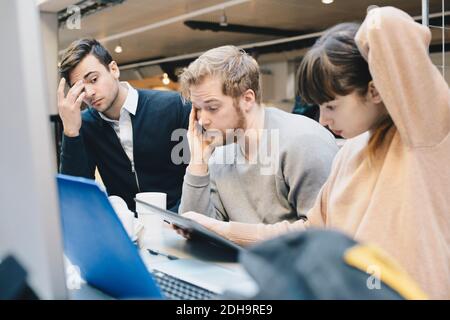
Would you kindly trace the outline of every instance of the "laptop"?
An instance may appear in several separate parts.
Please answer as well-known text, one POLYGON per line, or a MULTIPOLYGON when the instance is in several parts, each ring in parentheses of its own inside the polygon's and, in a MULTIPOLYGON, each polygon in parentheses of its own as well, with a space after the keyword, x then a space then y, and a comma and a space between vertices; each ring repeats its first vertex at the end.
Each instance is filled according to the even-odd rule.
POLYGON ((128 235, 108 199, 107 195, 97 183, 93 180, 59 174, 57 178, 65 254, 72 264, 79 268, 82 278, 90 285, 115 298, 124 299, 210 299, 224 293, 231 288, 243 287, 242 296, 254 294, 256 288, 248 275, 236 272, 211 263, 189 259, 179 259, 156 265, 158 269, 145 264, 139 251, 128 235), (220 282, 214 283, 218 278, 220 282), (208 286, 209 281, 214 282, 208 286))

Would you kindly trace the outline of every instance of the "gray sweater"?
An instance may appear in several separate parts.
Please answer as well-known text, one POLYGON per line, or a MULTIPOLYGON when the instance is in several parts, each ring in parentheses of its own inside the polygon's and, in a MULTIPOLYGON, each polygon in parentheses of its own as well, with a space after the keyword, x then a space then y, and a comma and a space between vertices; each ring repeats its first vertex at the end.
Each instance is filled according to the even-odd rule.
POLYGON ((261 154, 271 155, 272 164, 268 165, 268 157, 259 157, 257 163, 251 164, 245 163, 245 158, 238 145, 234 143, 216 148, 208 164, 209 173, 204 176, 195 176, 185 171, 181 202, 179 212, 195 211, 219 220, 252 223, 262 223, 271 224, 284 220, 293 221, 303 217, 312 206, 321 187, 329 175, 333 159, 338 149, 333 136, 317 122, 303 116, 290 114, 275 108, 266 108, 264 124, 266 134, 262 136, 259 150, 261 154))

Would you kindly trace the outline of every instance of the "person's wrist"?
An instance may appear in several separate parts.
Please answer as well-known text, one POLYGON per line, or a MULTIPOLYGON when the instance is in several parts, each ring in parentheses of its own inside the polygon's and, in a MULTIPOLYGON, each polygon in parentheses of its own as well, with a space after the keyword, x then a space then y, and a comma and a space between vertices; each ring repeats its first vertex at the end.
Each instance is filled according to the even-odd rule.
POLYGON ((73 138, 79 136, 79 130, 64 130, 64 134, 65 136, 73 138))
POLYGON ((188 166, 188 168, 187 169, 190 174, 198 176, 203 176, 208 174, 208 165, 204 163, 193 163, 191 162, 188 166))
POLYGON ((230 222, 216 220, 211 218, 206 224, 206 227, 212 231, 228 239, 229 238, 230 230, 230 222))

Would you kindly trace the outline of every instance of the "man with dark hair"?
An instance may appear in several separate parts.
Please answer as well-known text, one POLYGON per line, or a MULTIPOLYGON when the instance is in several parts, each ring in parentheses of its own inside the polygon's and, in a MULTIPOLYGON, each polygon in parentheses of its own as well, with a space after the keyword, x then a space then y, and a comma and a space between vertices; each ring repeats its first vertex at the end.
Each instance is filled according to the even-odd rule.
POLYGON ((94 179, 96 166, 109 194, 123 197, 131 211, 135 209, 134 197, 136 193, 154 191, 167 193, 167 207, 176 211, 179 203, 184 174, 186 166, 178 161, 171 160, 172 149, 178 142, 171 139, 173 131, 180 128, 187 128, 190 110, 190 104, 184 104, 178 93, 152 90, 136 90, 127 83, 119 81, 120 72, 118 66, 106 49, 94 39, 82 39, 72 43, 66 50, 62 58, 59 69, 62 78, 58 90, 58 107, 64 130, 63 142, 61 154, 61 173, 94 179), (64 92, 66 82, 70 88, 66 96, 64 92), (81 112, 82 101, 89 107, 81 112))

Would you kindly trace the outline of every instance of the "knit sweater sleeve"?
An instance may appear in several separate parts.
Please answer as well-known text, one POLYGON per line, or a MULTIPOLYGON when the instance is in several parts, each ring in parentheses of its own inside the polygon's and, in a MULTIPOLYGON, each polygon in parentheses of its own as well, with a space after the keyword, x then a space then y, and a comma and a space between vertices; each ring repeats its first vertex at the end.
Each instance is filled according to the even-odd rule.
POLYGON ((366 58, 375 86, 378 90, 388 111, 392 118, 399 132, 403 142, 410 147, 428 147, 441 143, 450 131, 450 94, 448 86, 438 69, 429 58, 428 49, 432 35, 428 28, 416 22, 408 15, 402 11, 391 7, 384 7, 371 10, 359 30, 355 39, 362 55, 366 58))
POLYGON ((190 174, 187 169, 185 174, 182 189, 182 195, 179 209, 179 213, 184 213, 190 211, 198 212, 212 218, 223 221, 228 221, 229 219, 224 207, 221 201, 220 196, 213 178, 211 178, 210 173, 203 176, 197 176, 190 174))
POLYGON ((321 189, 316 199, 314 206, 308 211, 307 215, 308 219, 300 219, 294 222, 283 221, 273 224, 254 224, 235 222, 229 222, 224 236, 230 240, 240 245, 245 246, 251 245, 289 232, 298 231, 302 231, 310 227, 324 227, 326 222, 326 207, 328 192, 328 183, 326 183, 321 189))

